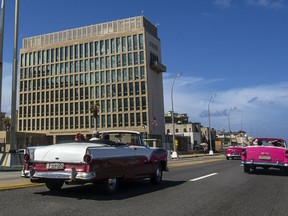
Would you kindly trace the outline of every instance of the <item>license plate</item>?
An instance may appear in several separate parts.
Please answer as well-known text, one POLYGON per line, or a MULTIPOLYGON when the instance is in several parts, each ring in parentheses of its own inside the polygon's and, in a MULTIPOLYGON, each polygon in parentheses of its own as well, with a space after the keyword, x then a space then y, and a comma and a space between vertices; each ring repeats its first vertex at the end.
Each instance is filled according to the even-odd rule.
POLYGON ((271 160, 271 156, 259 156, 259 159, 262 160, 271 160))
POLYGON ((47 163, 46 166, 47 169, 52 170, 63 170, 64 168, 64 163, 47 163))

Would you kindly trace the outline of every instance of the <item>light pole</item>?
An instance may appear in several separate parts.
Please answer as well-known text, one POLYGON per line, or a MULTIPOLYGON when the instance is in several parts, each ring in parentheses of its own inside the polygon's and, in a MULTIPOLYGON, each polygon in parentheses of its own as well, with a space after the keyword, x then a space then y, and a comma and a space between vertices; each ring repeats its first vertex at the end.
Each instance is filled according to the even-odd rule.
POLYGON ((208 117, 209 125, 208 132, 209 138, 210 148, 209 155, 213 155, 212 143, 211 136, 211 128, 210 113, 210 105, 212 98, 216 97, 216 94, 213 94, 210 98, 208 105, 208 117))
POLYGON ((18 58, 17 60, 18 54, 18 32, 19 12, 19 1, 21 0, 15 0, 15 15, 14 34, 14 44, 12 72, 12 91, 11 96, 12 94, 11 103, 11 119, 10 138, 10 151, 11 153, 15 153, 16 139, 16 109, 17 91, 16 93, 17 87, 17 72, 18 58))
POLYGON ((231 111, 235 109, 235 107, 232 107, 229 109, 228 118, 229 132, 230 137, 229 135, 230 139, 230 147, 232 143, 231 138, 231 130, 230 119, 230 115, 231 111))
POLYGON ((173 97, 173 93, 174 85, 176 78, 180 77, 182 75, 181 73, 177 73, 173 81, 171 91, 171 97, 172 113, 172 134, 173 134, 172 138, 173 148, 173 152, 171 157, 174 158, 178 158, 177 151, 175 144, 175 132, 174 117, 174 112, 173 97))

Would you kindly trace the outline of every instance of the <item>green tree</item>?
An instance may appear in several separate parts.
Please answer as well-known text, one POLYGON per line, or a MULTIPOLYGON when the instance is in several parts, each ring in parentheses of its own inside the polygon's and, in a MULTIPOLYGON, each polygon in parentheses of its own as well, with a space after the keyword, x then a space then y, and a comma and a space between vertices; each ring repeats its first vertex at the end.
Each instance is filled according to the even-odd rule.
POLYGON ((99 108, 100 106, 98 102, 94 102, 96 103, 92 103, 90 107, 90 110, 94 119, 95 129, 96 130, 97 130, 97 126, 98 122, 97 121, 99 112, 99 108))

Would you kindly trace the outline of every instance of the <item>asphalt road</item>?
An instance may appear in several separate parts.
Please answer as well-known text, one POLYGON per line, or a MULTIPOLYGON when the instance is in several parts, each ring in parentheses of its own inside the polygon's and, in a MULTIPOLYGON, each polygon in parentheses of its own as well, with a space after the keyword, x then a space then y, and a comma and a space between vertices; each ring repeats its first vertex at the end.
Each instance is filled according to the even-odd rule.
POLYGON ((244 173, 240 160, 226 160, 222 157, 206 158, 181 159, 170 164, 170 172, 164 174, 164 180, 163 184, 156 186, 151 185, 148 180, 144 180, 122 184, 116 194, 108 196, 99 193, 98 188, 92 185, 78 186, 65 186, 60 192, 54 193, 48 191, 45 186, 29 187, 25 188, 0 191, 0 200, 1 206, 0 215, 63 215, 97 215, 104 216, 109 215, 126 216, 135 215, 139 216, 156 215, 181 215, 194 216, 219 215, 223 216, 238 215, 268 216, 273 215, 286 216, 288 211, 288 198, 287 194, 288 190, 288 175, 277 170, 269 170, 267 171, 259 170, 251 174, 244 173))

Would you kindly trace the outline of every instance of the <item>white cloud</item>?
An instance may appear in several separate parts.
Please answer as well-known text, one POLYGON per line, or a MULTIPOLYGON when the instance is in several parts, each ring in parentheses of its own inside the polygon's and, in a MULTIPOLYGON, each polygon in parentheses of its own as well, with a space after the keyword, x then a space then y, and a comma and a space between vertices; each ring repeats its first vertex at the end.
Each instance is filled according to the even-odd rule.
MULTIPOLYGON (((288 83, 276 83, 267 85, 253 86, 217 91, 217 92, 210 89, 223 85, 222 80, 206 80, 202 78, 182 76, 184 77, 178 77, 174 84, 173 101, 174 112, 179 113, 187 113, 191 122, 199 122, 204 126, 208 126, 208 105, 210 97, 215 93, 218 95, 212 99, 210 106, 210 110, 212 125, 215 129, 220 130, 223 128, 228 130, 228 114, 231 107, 237 108, 230 112, 231 129, 236 131, 241 129, 241 122, 245 127, 245 131, 252 130, 251 127, 255 127, 261 125, 262 128, 269 127, 272 134, 280 131, 272 131, 283 125, 282 130, 287 130, 286 121, 288 102, 288 83)), ((165 112, 171 111, 171 87, 173 79, 170 77, 164 78, 164 92, 165 112)), ((286 136, 286 132, 282 133, 286 136)))
POLYGON ((268 8, 276 9, 285 7, 284 4, 283 0, 246 0, 248 4, 253 5, 259 6, 263 7, 268 8))
POLYGON ((217 5, 225 8, 230 6, 231 5, 231 1, 233 0, 215 0, 214 3, 215 4, 217 5))

